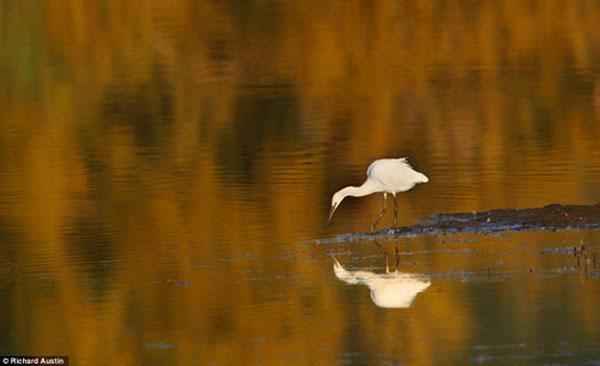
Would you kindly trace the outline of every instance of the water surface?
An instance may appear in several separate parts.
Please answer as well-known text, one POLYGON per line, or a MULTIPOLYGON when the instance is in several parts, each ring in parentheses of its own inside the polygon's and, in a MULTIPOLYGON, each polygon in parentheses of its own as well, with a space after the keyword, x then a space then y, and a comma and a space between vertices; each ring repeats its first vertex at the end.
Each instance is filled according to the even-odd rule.
POLYGON ((344 200, 331 226, 325 226, 331 194, 347 184, 361 184, 368 164, 375 158, 409 156, 412 166, 428 175, 430 182, 400 196, 400 225, 407 226, 436 213, 483 211, 498 208, 542 207, 548 204, 597 204, 600 191, 600 34, 597 22, 600 9, 596 2, 466 2, 422 1, 408 3, 345 1, 318 2, 258 2, 160 1, 138 3, 108 0, 96 1, 3 2, 0 11, 0 354, 69 354, 74 365, 315 364, 580 364, 600 361, 599 240, 597 230, 417 236, 410 238, 327 240, 341 234, 366 232, 381 205, 381 196, 344 200), (389 270, 425 278, 432 283, 403 308, 380 308, 372 300, 368 284, 348 284, 335 276, 333 255, 346 270, 386 275, 386 252, 389 270))

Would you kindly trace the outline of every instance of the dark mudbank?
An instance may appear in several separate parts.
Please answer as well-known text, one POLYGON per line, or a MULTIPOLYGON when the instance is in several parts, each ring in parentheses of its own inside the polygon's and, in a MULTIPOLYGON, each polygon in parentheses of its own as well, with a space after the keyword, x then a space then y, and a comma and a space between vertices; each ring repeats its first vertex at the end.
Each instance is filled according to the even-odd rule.
MULTIPOLYGON (((491 234, 512 231, 537 230, 561 230, 595 228, 600 228, 600 204, 594 205, 565 205, 553 204, 540 208, 516 209, 498 209, 482 212, 445 214, 441 213, 422 220, 421 223, 412 226, 395 228, 395 234, 400 236, 430 233, 482 233, 491 234)), ((378 232, 375 234, 389 234, 389 228, 378 232)))

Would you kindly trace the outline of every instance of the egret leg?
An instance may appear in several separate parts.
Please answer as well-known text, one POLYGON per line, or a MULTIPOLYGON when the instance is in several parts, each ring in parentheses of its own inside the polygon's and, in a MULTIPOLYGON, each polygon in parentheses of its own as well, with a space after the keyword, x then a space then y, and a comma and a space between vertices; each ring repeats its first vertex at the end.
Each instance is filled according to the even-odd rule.
POLYGON ((378 248, 381 252, 381 253, 385 255, 387 253, 385 249, 376 238, 374 241, 374 242, 378 248))
POLYGON ((378 240, 375 239, 374 241, 378 248, 382 253, 385 257, 385 265, 386 273, 389 273, 389 267, 388 254, 385 248, 380 244, 378 240))
POLYGON ((388 255, 386 252, 385 257, 385 273, 388 274, 389 272, 389 262, 388 255))
POLYGON ((382 219, 385 214, 387 210, 387 204, 386 206, 387 198, 387 194, 385 193, 383 193, 383 207, 381 212, 380 212, 376 218, 376 219, 372 226, 372 232, 376 230, 375 229, 380 220, 382 219))
POLYGON ((393 223, 394 229, 397 225, 398 209, 398 205, 396 197, 396 195, 392 196, 394 197, 394 219, 393 223))

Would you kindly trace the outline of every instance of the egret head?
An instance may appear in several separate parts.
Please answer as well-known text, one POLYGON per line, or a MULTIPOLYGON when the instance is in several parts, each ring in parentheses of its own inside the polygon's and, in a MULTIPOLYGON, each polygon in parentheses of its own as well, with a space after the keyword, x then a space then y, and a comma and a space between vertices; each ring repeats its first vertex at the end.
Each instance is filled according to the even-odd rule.
POLYGON ((335 211, 341 202, 346 196, 342 191, 343 190, 340 190, 333 195, 331 202, 331 206, 330 213, 328 219, 328 224, 330 222, 333 216, 335 211))

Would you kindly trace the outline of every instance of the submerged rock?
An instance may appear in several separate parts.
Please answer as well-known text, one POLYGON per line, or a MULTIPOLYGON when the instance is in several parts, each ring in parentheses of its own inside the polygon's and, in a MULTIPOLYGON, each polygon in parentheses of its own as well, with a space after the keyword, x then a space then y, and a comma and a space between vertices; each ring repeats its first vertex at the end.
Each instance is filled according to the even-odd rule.
MULTIPOLYGON (((539 230, 559 230, 596 228, 600 227, 600 205, 568 205, 552 204, 541 208, 513 209, 496 209, 484 212, 437 214, 422 220, 420 224, 392 229, 396 235, 402 236, 429 233, 459 233, 463 232, 492 234, 510 231, 539 230)), ((375 233, 375 235, 389 234, 390 229, 384 229, 375 233)))

